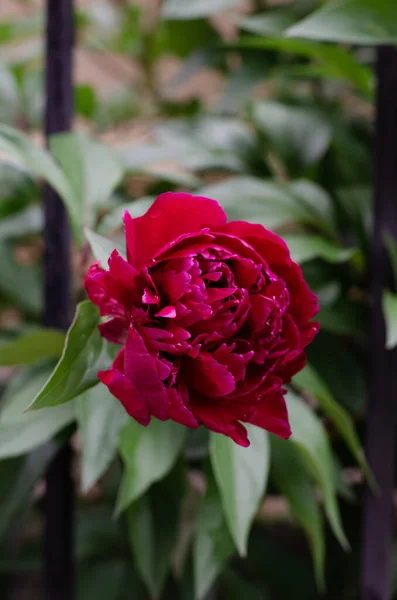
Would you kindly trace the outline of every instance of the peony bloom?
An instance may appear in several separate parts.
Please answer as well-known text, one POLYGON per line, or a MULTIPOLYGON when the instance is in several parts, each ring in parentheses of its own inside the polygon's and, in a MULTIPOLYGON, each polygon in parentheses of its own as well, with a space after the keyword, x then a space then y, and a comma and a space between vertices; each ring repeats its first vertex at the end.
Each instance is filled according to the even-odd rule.
POLYGON ((166 193, 159 196, 144 216, 134 219, 125 211, 124 218, 127 252, 127 261, 115 250, 110 256, 107 271, 95 263, 90 268, 84 283, 90 300, 99 306, 101 315, 111 317, 100 325, 101 335, 121 348, 111 368, 98 373, 98 377, 122 403, 129 415, 146 427, 152 417, 162 420, 171 419, 192 429, 202 425, 212 431, 224 434, 243 446, 249 445, 246 428, 241 423, 252 423, 285 439, 291 435, 283 387, 305 364, 305 349, 318 331, 318 324, 310 321, 318 311, 317 299, 303 279, 301 269, 291 260, 287 246, 278 236, 261 226, 239 221, 227 222, 226 214, 216 201, 183 193, 166 193))

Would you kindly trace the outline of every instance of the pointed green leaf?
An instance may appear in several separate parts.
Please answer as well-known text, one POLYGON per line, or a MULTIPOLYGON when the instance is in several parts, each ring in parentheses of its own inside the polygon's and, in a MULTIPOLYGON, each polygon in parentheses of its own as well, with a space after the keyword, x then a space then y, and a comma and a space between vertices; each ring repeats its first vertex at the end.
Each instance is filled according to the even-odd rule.
POLYGON ((109 391, 105 385, 98 384, 80 396, 76 399, 77 409, 77 418, 81 442, 81 484, 83 492, 87 492, 106 471, 117 453, 120 430, 129 417, 121 404, 109 391))
POLYGON ((246 554, 249 531, 258 508, 265 492, 268 474, 270 457, 270 450, 267 432, 252 425, 246 425, 251 443, 247 449, 238 445, 229 438, 219 434, 211 433, 210 450, 211 463, 222 500, 223 506, 228 527, 238 551, 242 555, 246 554))
POLYGON ((253 103, 252 112, 254 123, 267 138, 272 150, 276 152, 288 167, 293 171, 308 167, 319 161, 328 149, 332 136, 332 131, 328 123, 314 111, 306 108, 289 106, 276 101, 261 101, 253 103))
POLYGON ((293 380, 293 383, 316 399, 324 413, 329 417, 342 436, 354 456, 366 475, 371 484, 374 485, 374 479, 367 463, 359 437, 355 429, 352 419, 345 409, 334 399, 326 384, 311 366, 307 365, 305 369, 296 375, 293 380))
POLYGON ((6 391, 0 416, 0 458, 16 456, 26 453, 49 441, 55 435, 75 419, 75 410, 74 403, 48 409, 42 413, 27 413, 23 411, 34 393, 40 389, 48 377, 49 368, 40 371, 30 370, 22 373, 13 380, 6 391))
POLYGON ((184 0, 165 0, 162 6, 162 14, 164 18, 178 20, 187 20, 210 16, 228 9, 238 4, 242 0, 189 0, 189 3, 184 0))
POLYGON ((63 133, 52 136, 50 140, 51 150, 61 165, 78 201, 80 210, 80 226, 93 224, 95 215, 95 209, 106 201, 114 190, 120 183, 124 174, 124 168, 121 160, 115 152, 106 146, 89 138, 76 133, 63 133))
POLYGON ((397 43, 397 12, 395 3, 388 0, 334 0, 327 2, 319 9, 288 29, 286 35, 293 37, 311 38, 319 40, 345 42, 363 45, 397 43))
POLYGON ((173 552, 175 549, 180 523, 181 504, 183 499, 186 481, 186 472, 177 465, 166 478, 155 484, 147 493, 132 504, 127 513, 130 545, 134 556, 136 566, 153 599, 157 599, 161 596, 171 565, 173 552))
POLYGON ((336 487, 332 454, 327 435, 324 427, 321 421, 308 405, 290 391, 287 396, 287 402, 292 432, 291 443, 295 444, 304 462, 323 493, 325 510, 333 532, 343 547, 347 549, 349 545, 342 526, 336 495, 336 487))
POLYGON ((55 358, 59 358, 62 354, 65 338, 65 334, 59 330, 42 328, 24 333, 17 338, 5 344, 0 345, 0 365, 18 365, 29 364, 42 359, 55 358))
POLYGON ((224 568, 226 562, 234 551, 234 544, 226 523, 221 499, 213 476, 209 473, 207 477, 207 487, 205 495, 200 504, 197 517, 193 552, 195 595, 195 600, 203 600, 218 576, 224 568))
POLYGON ((29 406, 29 410, 35 410, 47 407, 59 405, 68 402, 97 383, 97 372, 110 365, 111 359, 108 353, 108 345, 100 336, 98 329, 100 318, 98 308, 88 301, 84 301, 79 304, 72 324, 67 333, 63 354, 50 377, 29 406))
POLYGON ((382 303, 386 329, 386 349, 391 350, 397 345, 397 295, 387 290, 383 291, 382 303))
POLYGON ((17 522, 25 512, 29 509, 33 499, 33 491, 38 481, 42 478, 46 471, 48 465, 58 451, 61 446, 53 441, 40 447, 26 455, 0 461, 0 541, 8 531, 10 526, 17 522))
POLYGON ((125 470, 120 488, 117 502, 116 513, 118 514, 127 508, 131 503, 139 498, 155 482, 160 480, 170 471, 183 447, 187 432, 186 428, 170 420, 163 422, 153 418, 147 427, 142 426, 132 419, 122 429, 120 437, 120 452, 125 466, 125 470))
POLYGON ((55 189, 66 204, 70 217, 75 229, 75 233, 81 237, 81 208, 79 202, 70 183, 61 169, 49 152, 37 146, 32 142, 30 137, 17 130, 5 125, 0 125, 0 147, 1 157, 3 161, 17 166, 37 177, 41 177, 55 189))
POLYGON ((316 580, 320 591, 324 590, 324 576, 325 542, 322 515, 316 497, 312 479, 308 473, 305 465, 296 450, 293 443, 284 441, 275 436, 271 436, 271 476, 281 493, 287 498, 293 515, 298 523, 304 530, 308 539, 313 557, 316 580))

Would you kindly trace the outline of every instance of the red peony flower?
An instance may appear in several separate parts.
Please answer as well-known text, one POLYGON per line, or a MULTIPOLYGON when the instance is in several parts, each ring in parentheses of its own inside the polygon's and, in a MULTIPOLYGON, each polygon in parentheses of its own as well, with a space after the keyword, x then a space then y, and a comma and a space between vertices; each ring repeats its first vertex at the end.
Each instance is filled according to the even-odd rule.
POLYGON ((144 216, 134 219, 125 211, 124 218, 127 252, 127 262, 115 249, 108 260, 109 270, 105 270, 97 263, 92 265, 84 282, 90 300, 99 306, 101 315, 112 317, 100 325, 100 332, 109 342, 120 344, 121 348, 111 368, 98 373, 98 377, 122 403, 129 415, 145 427, 152 417, 162 420, 170 419, 192 428, 203 425, 212 431, 224 434, 243 446, 249 445, 246 429, 241 422, 254 424, 286 439, 291 435, 283 387, 305 364, 305 349, 318 331, 318 324, 310 321, 318 311, 317 299, 303 279, 301 269, 291 260, 287 246, 278 236, 261 226, 239 221, 227 222, 226 214, 216 201, 183 193, 167 193, 160 195, 144 216))

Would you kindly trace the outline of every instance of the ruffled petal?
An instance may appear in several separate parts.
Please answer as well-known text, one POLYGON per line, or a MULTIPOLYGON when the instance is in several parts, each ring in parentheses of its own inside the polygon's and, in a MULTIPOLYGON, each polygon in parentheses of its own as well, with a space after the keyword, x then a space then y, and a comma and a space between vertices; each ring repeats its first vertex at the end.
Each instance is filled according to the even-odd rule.
POLYGON ((110 369, 110 370, 98 372, 98 377, 108 388, 111 394, 113 394, 123 405, 128 414, 144 426, 148 425, 150 421, 150 412, 147 404, 139 391, 126 376, 116 369, 110 369))
POLYGON ((224 364, 222 364, 209 354, 200 354, 197 359, 186 358, 184 362, 184 372, 187 384, 197 392, 203 396, 212 398, 217 397, 224 397, 234 391, 235 387, 235 379, 224 364))
POLYGON ((161 195, 156 199, 145 215, 135 219, 131 217, 127 211, 124 214, 124 219, 127 247, 127 260, 137 268, 150 264, 154 255, 162 248, 169 244, 185 233, 195 233, 205 228, 212 228, 223 225, 227 218, 225 213, 216 201, 206 198, 183 193, 173 193, 169 192, 161 195))
POLYGON ((289 424, 287 407, 283 392, 279 389, 270 394, 266 393, 262 400, 257 404, 254 416, 250 420, 251 423, 268 431, 284 439, 288 439, 291 435, 291 429, 289 424))
POLYGON ((167 420, 168 397, 164 384, 160 379, 155 359, 150 355, 142 338, 138 332, 132 326, 128 332, 127 340, 125 345, 124 362, 124 370, 125 374, 132 384, 139 392, 141 397, 149 408, 151 413, 157 418, 161 420, 167 420))
POLYGON ((236 443, 241 446, 246 447, 250 445, 246 428, 238 421, 232 418, 226 406, 215 401, 201 402, 195 402, 192 405, 192 411, 199 422, 213 432, 222 434, 230 438, 236 443))

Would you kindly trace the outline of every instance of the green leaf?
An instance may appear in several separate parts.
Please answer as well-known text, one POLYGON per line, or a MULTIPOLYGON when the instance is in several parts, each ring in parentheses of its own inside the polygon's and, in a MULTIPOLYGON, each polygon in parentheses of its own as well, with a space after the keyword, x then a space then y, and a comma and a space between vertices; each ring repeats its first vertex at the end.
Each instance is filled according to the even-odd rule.
POLYGON ((205 495, 200 504, 197 516, 193 553, 195 594, 195 600, 203 600, 216 579, 223 569, 227 561, 234 552, 234 544, 226 524, 222 503, 216 483, 212 475, 207 473, 207 487, 205 495))
POLYGON ((12 458, 0 461, 0 541, 10 526, 14 524, 29 507, 33 499, 33 490, 39 480, 44 474, 49 463, 59 449, 59 445, 54 442, 51 442, 31 452, 26 456, 20 456, 16 458, 12 458))
POLYGON ((321 421, 308 405, 290 391, 287 396, 287 402, 292 432, 291 441, 297 448, 306 466, 319 486, 323 494, 325 510, 333 532, 343 547, 347 549, 349 545, 343 530, 336 495, 336 487, 332 454, 327 435, 324 427, 321 421))
POLYGON ((117 452, 120 431, 128 418, 127 414, 120 402, 110 393, 105 385, 99 384, 89 390, 76 399, 77 409, 77 418, 81 440, 81 484, 83 492, 87 492, 96 483, 109 467, 117 452))
POLYGON ((319 40, 345 42, 363 45, 397 43, 397 11, 394 3, 387 0, 332 0, 287 30, 286 35, 293 37, 311 38, 319 40))
POLYGON ((392 350, 397 344, 397 294, 392 293, 388 290, 384 290, 382 298, 382 303, 386 329, 386 350, 392 350))
POLYGON ((210 450, 211 463, 220 493, 228 527, 238 551, 243 557, 246 553, 249 531, 257 510, 265 492, 268 474, 270 457, 270 450, 268 438, 266 432, 252 425, 246 425, 251 443, 247 449, 238 445, 229 438, 223 435, 211 433, 210 450))
POLYGON ((75 408, 72 403, 67 405, 52 408, 42 413, 25 413, 24 409, 31 398, 42 386, 49 374, 49 368, 39 371, 28 371, 15 377, 6 391, 0 416, 0 458, 6 458, 26 453, 50 440, 57 433, 74 420, 74 412, 75 408))
POLYGON ((111 360, 107 353, 107 345, 101 338, 98 329, 100 319, 97 307, 87 300, 79 304, 72 324, 67 333, 63 353, 53 372, 43 387, 34 398, 28 409, 33 410, 59 405, 68 402, 97 383, 97 371, 108 367, 111 360))
POLYGON ((253 103, 252 114, 254 122, 261 132, 265 134, 272 148, 280 157, 290 169, 294 170, 311 166, 320 160, 328 149, 332 136, 331 127, 312 109, 288 106, 275 101, 260 101, 253 103))
POLYGON ((107 268, 108 260, 112 252, 116 249, 123 258, 126 258, 126 252, 124 247, 122 247, 118 244, 110 239, 104 237, 88 229, 84 230, 86 238, 90 245, 93 254, 95 258, 101 262, 102 267, 107 268))
POLYGON ((4 122, 15 123, 22 112, 21 109, 21 100, 16 78, 12 71, 3 64, 0 68, 0 121, 4 122))
POLYGON ((79 134, 71 133, 53 135, 50 140, 51 150, 61 165, 78 201, 79 211, 79 226, 90 226, 95 220, 96 209, 104 203, 122 180, 124 173, 122 162, 118 155, 108 147, 79 134))
POLYGON ((239 120, 231 118, 209 117, 200 117, 189 119, 173 119, 155 127, 153 131, 155 141, 147 144, 140 144, 123 152, 125 163, 129 169, 139 169, 148 165, 174 161, 184 168, 195 170, 211 170, 219 168, 237 172, 245 170, 245 157, 248 152, 252 151, 255 141, 253 133, 247 124, 239 120))
MULTIPOLYGON (((295 222, 312 225, 318 228, 333 232, 332 214, 325 206, 319 203, 328 197, 317 194, 310 187, 311 195, 300 191, 291 184, 285 185, 249 176, 238 176, 229 178, 219 183, 211 184, 200 189, 198 193, 205 196, 216 199, 223 207, 231 220, 243 220, 255 223, 259 223, 270 229, 277 229, 284 225, 295 222), (316 210, 308 200, 312 198, 318 200, 318 206, 316 210)), ((303 180, 299 183, 304 184, 303 180)))
POLYGON ((355 349, 338 336, 330 334, 321 330, 308 349, 308 361, 328 387, 330 392, 339 404, 345 407, 350 413, 359 414, 364 410, 367 399, 367 381, 365 369, 356 355, 355 349))
POLYGON ((338 230, 337 226, 333 200, 330 196, 321 186, 310 180, 306 179, 297 179, 287 184, 286 188, 294 197, 296 202, 304 207, 307 211, 307 215, 304 222, 315 227, 322 232, 326 233, 328 236, 336 240, 338 239, 338 230))
POLYGON ((177 465, 166 478, 155 484, 147 493, 132 504, 127 513, 129 538, 137 569, 150 592, 151 598, 157 599, 161 596, 171 564, 173 552, 175 548, 180 524, 179 520, 186 482, 184 470, 177 465))
POLYGON ((271 477, 283 495, 287 498, 293 515, 298 523, 304 530, 308 539, 313 557, 316 580, 320 591, 323 591, 325 586, 324 577, 325 541, 322 515, 316 498, 314 485, 301 458, 291 442, 286 442, 275 436, 271 436, 271 477))
POLYGON ((216 40, 217 36, 215 31, 207 20, 203 19, 188 20, 190 21, 174 20, 162 21, 157 29, 156 36, 156 52, 158 56, 165 53, 175 55, 183 58, 189 55, 196 49, 207 45, 211 42, 216 40))
POLYGON ((16 260, 10 243, 3 241, 0 244, 0 270, 1 274, 0 281, 0 290, 2 294, 15 302, 20 309, 27 313, 35 316, 39 316, 42 310, 42 272, 40 266, 35 264, 29 265, 20 264, 16 260), (29 290, 28 295, 25 290, 29 290))
POLYGON ((170 420, 162 422, 152 417, 150 424, 145 428, 132 419, 122 429, 120 437, 120 452, 125 466, 125 470, 119 492, 116 509, 117 515, 124 510, 147 491, 152 484, 161 479, 170 471, 182 449, 187 433, 186 428, 170 420))
POLYGON ((59 166, 53 158, 50 153, 36 145, 31 141, 30 137, 13 128, 4 125, 0 125, 0 150, 3 161, 16 166, 37 177, 41 177, 55 189, 66 204, 76 235, 82 237, 78 230, 81 225, 81 207, 72 187, 59 166))
POLYGON ((374 483, 373 476, 366 461, 359 437, 356 432, 352 419, 345 409, 334 399, 326 384, 311 366, 307 365, 303 370, 294 377, 293 381, 299 388, 313 396, 317 401, 324 412, 331 420, 342 436, 357 461, 372 484, 374 483))
POLYGON ((65 339, 65 334, 58 330, 45 328, 27 332, 8 343, 0 345, 0 365, 17 365, 30 364, 41 359, 54 358, 58 358, 61 356, 65 339))
POLYGON ((348 261, 353 255, 355 251, 354 249, 348 249, 339 247, 319 236, 309 235, 294 235, 284 235, 283 238, 289 247, 292 259, 300 264, 316 258, 320 258, 331 263, 340 263, 348 261))
POLYGON ((282 10, 273 10, 261 14, 245 16, 238 21, 238 24, 240 28, 251 33, 268 36, 281 34, 285 29, 293 24, 295 20, 290 11, 282 10))
POLYGON ((322 306, 317 318, 320 322, 321 328, 319 329, 332 333, 355 337, 364 343, 366 342, 366 336, 365 327, 367 312, 362 304, 358 302, 351 302, 341 298, 335 302, 332 306, 322 306))
MULTIPOLYGON (((369 99, 373 97, 373 74, 370 68, 360 64, 348 50, 334 45, 329 45, 309 40, 295 39, 283 37, 245 37, 240 40, 237 45, 240 48, 255 48, 259 50, 271 50, 288 53, 294 56, 300 56, 313 59, 313 63, 305 66, 311 68, 313 74, 322 77, 326 76, 347 82, 355 86, 369 99)), ((303 64, 300 68, 304 68, 303 64)))
MULTIPOLYGON (((124 211, 127 210, 133 218, 139 217, 146 213, 156 198, 150 196, 148 197, 143 197, 137 200, 118 206, 102 219, 98 228, 100 232, 105 234, 120 228, 123 222, 122 219, 124 211)), ((95 242, 95 233, 92 237, 92 232, 88 232, 88 235, 86 229, 86 235, 90 242, 94 254, 98 257, 98 261, 99 247, 96 251, 97 245, 95 242)), ((97 242, 107 251, 109 247, 109 240, 106 245, 103 238, 97 242)), ((125 250, 123 250, 122 255, 125 256, 125 250)), ((121 250, 118 247, 118 250, 121 254, 121 250)))
POLYGON ((190 0, 187 2, 184 0, 165 0, 162 6, 162 16, 167 19, 184 20, 188 20, 202 17, 206 17, 223 11, 233 7, 238 4, 241 0, 190 0))
POLYGON ((88 119, 93 118, 97 107, 97 102, 96 93, 93 87, 86 85, 80 85, 75 86, 75 99, 76 112, 84 117, 88 119))
POLYGON ((30 205, 25 209, 0 220, 0 238, 5 239, 13 237, 20 237, 25 235, 41 233, 43 228, 43 210, 37 205, 30 205))

